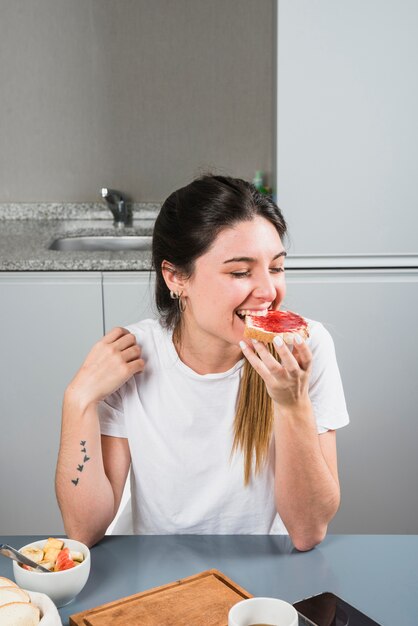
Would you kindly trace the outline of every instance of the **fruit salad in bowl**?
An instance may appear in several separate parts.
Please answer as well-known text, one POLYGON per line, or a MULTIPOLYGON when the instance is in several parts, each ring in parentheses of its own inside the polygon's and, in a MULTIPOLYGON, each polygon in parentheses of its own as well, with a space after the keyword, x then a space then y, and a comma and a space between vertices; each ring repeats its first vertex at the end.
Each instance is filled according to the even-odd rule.
POLYGON ((76 540, 48 538, 30 543, 20 548, 21 553, 49 570, 45 573, 37 571, 13 561, 13 572, 16 583, 21 587, 27 590, 43 593, 49 596, 58 607, 68 604, 82 590, 86 583, 90 572, 90 551, 86 545, 76 540))

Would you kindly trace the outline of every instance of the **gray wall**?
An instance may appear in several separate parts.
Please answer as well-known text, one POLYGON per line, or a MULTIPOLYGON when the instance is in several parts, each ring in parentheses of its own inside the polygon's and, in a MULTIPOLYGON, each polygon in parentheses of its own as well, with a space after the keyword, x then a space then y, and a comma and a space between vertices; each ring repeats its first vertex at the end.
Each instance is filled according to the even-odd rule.
POLYGON ((251 178, 257 168, 271 174, 274 148, 274 0, 40 0, 0 0, 0 198, 0 202, 58 201, 63 202, 97 201, 99 189, 104 185, 123 189, 136 201, 161 201, 171 191, 206 169, 251 178))

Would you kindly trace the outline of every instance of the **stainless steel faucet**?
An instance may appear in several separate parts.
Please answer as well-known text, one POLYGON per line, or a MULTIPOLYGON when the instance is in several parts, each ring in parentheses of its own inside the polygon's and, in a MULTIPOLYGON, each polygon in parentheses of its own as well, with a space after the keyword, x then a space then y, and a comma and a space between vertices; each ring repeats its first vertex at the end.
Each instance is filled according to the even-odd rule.
POLYGON ((114 217, 114 225, 117 227, 122 227, 132 225, 132 208, 129 206, 125 197, 122 193, 114 189, 102 188, 101 191, 101 195, 106 202, 114 217))

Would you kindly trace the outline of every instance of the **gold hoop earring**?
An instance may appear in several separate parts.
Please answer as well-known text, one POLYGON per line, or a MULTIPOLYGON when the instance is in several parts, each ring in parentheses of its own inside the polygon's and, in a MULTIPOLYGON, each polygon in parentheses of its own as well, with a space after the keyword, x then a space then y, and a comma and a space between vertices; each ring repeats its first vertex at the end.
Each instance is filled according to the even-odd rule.
POLYGON ((185 301, 181 298, 181 296, 180 294, 178 300, 178 304, 180 312, 180 313, 184 313, 185 309, 186 309, 186 305, 185 301))

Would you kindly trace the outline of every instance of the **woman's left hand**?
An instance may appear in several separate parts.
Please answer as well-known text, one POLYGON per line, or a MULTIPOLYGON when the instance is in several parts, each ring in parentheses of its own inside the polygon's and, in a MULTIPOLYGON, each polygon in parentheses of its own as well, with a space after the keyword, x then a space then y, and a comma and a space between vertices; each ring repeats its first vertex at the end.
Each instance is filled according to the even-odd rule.
POLYGON ((253 347, 243 341, 239 343, 245 356, 265 382, 267 390, 271 398, 282 408, 294 408, 308 400, 308 390, 312 361, 312 353, 304 340, 298 335, 301 342, 293 341, 293 354, 279 336, 273 342, 275 349, 280 358, 280 362, 271 354, 264 343, 258 341, 250 340, 253 347))

